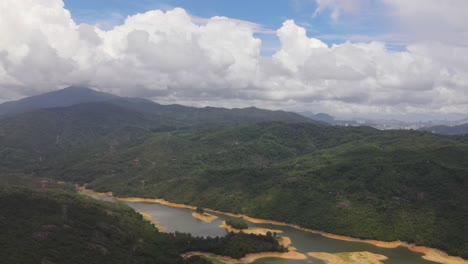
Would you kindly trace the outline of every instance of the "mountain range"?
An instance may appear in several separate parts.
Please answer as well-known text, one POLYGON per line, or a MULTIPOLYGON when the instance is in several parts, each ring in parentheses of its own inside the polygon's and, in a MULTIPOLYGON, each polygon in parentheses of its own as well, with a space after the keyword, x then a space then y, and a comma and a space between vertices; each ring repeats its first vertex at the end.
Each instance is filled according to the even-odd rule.
POLYGON ((80 87, 73 87, 63 90, 0 105, 3 117, 0 121, 0 177, 44 177, 73 183, 88 184, 89 188, 104 192, 111 191, 118 196, 135 196, 167 199, 172 201, 285 222, 342 235, 388 241, 400 240, 441 249, 453 255, 468 257, 468 240, 462 231, 465 227, 468 202, 468 136, 446 136, 418 131, 381 131, 368 127, 348 127, 332 126, 289 112, 264 110, 256 108, 231 109, 210 107, 198 108, 176 105, 162 105, 144 99, 119 97, 80 87), (61 97, 74 94, 78 100, 59 102, 61 97))
POLYGON ((99 107, 104 108, 109 107, 118 108, 122 111, 133 112, 138 112, 148 121, 153 121, 154 126, 173 125, 222 124, 249 122, 276 121, 295 122, 311 122, 311 120, 298 114, 290 112, 265 110, 253 107, 239 109, 239 108, 230 109, 210 107, 198 108, 179 105, 162 105, 146 99, 136 98, 119 97, 114 95, 100 92, 84 87, 72 86, 64 89, 1 104, 0 105, 0 116, 4 118, 38 110, 48 109, 49 112, 60 111, 51 108, 63 108, 86 104, 90 107, 99 107))

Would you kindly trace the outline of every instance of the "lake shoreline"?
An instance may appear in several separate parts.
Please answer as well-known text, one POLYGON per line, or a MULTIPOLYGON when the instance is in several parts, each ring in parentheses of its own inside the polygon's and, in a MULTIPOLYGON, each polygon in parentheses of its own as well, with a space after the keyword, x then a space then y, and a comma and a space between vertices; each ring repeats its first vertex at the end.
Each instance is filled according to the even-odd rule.
MULTIPOLYGON (((468 264, 468 261, 458 256, 451 256, 441 250, 422 246, 418 246, 400 241, 394 241, 390 242, 375 240, 369 240, 334 234, 302 227, 298 225, 272 220, 256 218, 241 214, 237 214, 206 208, 204 208, 205 211, 229 216, 242 218, 249 222, 259 224, 268 224, 291 227, 295 229, 320 235, 328 238, 345 241, 352 242, 368 243, 380 248, 390 248, 405 247, 414 252, 424 254, 420 257, 424 259, 435 262, 445 264, 468 264)), ((102 193, 95 192, 95 191, 86 189, 86 187, 79 187, 78 189, 85 192, 89 192, 95 195, 98 194, 107 196, 122 202, 136 202, 155 203, 171 207, 185 209, 196 210, 196 206, 170 202, 163 199, 132 197, 115 197, 112 192, 102 193)))
POLYGON ((306 255, 295 251, 285 252, 286 253, 276 252, 270 252, 254 253, 248 254, 244 257, 239 259, 234 259, 229 257, 218 255, 211 253, 195 251, 196 252, 189 252, 182 254, 182 258, 186 259, 195 256, 203 256, 209 258, 215 259, 222 262, 226 264, 249 264, 259 259, 266 258, 279 258, 295 260, 303 260, 308 259, 306 255))
POLYGON ((219 217, 209 214, 205 213, 201 214, 193 211, 192 216, 195 218, 207 223, 211 223, 213 221, 219 217))
POLYGON ((202 256, 215 259, 226 264, 249 264, 259 259, 266 258, 277 258, 297 260, 303 260, 307 259, 307 255, 296 251, 296 248, 291 246, 291 239, 288 237, 281 237, 279 244, 287 248, 288 248, 288 252, 270 252, 252 253, 248 254, 242 258, 238 259, 234 259, 229 257, 218 255, 212 253, 202 252, 201 251, 187 252, 181 255, 185 259, 194 256, 202 256))
POLYGON ((336 264, 355 263, 378 264, 383 264, 384 259, 385 260, 389 258, 385 256, 364 251, 366 252, 349 252, 339 253, 315 252, 308 252, 307 255, 311 256, 318 259, 322 260, 330 264, 336 264))
POLYGON ((144 212, 137 212, 142 215, 144 219, 150 222, 157 228, 159 232, 166 232, 166 227, 162 225, 156 220, 148 213, 144 212))
POLYGON ((229 232, 238 233, 242 232, 246 234, 265 235, 269 232, 272 234, 280 234, 284 231, 279 230, 264 228, 260 228, 256 227, 244 229, 240 230, 241 229, 237 229, 227 224, 226 221, 223 221, 221 225, 218 227, 225 229, 229 232))

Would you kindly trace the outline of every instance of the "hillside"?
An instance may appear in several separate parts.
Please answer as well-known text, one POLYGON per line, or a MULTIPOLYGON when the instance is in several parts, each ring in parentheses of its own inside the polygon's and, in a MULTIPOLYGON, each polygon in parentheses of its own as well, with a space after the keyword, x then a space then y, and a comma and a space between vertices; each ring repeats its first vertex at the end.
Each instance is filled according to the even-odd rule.
POLYGON ((72 86, 59 90, 22 99, 15 101, 7 102, 0 104, 0 116, 10 116, 39 109, 70 106, 82 103, 105 101, 117 97, 113 95, 104 93, 102 93, 85 87, 72 86))
POLYGON ((400 240, 442 249, 456 255, 467 256, 468 242, 462 231, 466 222, 467 203, 468 145, 453 140, 425 134, 398 132, 383 133, 358 128, 346 130, 297 125, 269 124, 220 131, 186 132, 155 135, 137 146, 93 160, 68 166, 67 180, 80 181, 91 181, 90 187, 100 191, 111 191, 120 196, 162 197, 177 202, 186 203, 263 218, 283 221, 338 234, 389 241, 400 240))
POLYGON ((288 122, 271 122, 277 112, 254 109, 189 108, 181 106, 163 106, 141 99, 118 99, 110 101, 39 110, 0 120, 0 175, 32 175, 88 184, 97 191, 111 191, 120 196, 162 197, 168 200, 296 224, 337 234, 390 241, 398 239, 444 250, 453 255, 468 257, 468 242, 464 232, 468 200, 467 178, 468 170, 468 136, 449 137, 414 131, 381 131, 367 127, 334 127, 322 123, 304 122, 290 117, 290 113, 278 112, 286 115, 288 122))
POLYGON ((84 263, 168 263, 198 263, 190 260, 183 261, 180 254, 191 251, 204 251, 239 258, 248 253, 279 251, 286 251, 275 238, 257 235, 235 234, 229 234, 222 238, 202 238, 180 233, 170 234, 158 232, 154 225, 144 220, 142 216, 126 205, 118 203, 101 202, 88 197, 57 189, 53 189, 43 192, 25 188, 0 186, 0 224, 2 231, 0 238, 0 259, 5 263, 71 263, 75 264, 84 263))
MULTIPOLYGON (((141 137, 135 137, 115 147, 111 147, 115 142, 107 137, 85 151, 71 156, 74 152, 43 160, 41 168, 29 167, 14 168, 16 173, 30 173, 74 182, 89 183, 90 187, 100 191, 111 191, 120 196, 162 197, 174 201, 287 222, 339 234, 390 241, 399 239, 445 250, 452 254, 466 256, 467 242, 461 231, 464 227, 467 201, 466 188, 468 145, 455 138, 448 138, 415 132, 393 131, 383 132, 368 128, 348 128, 303 124, 263 123, 263 124, 169 132, 146 133, 141 137)), ((139 133, 125 134, 130 138, 139 133)))
POLYGON ((0 120, 0 168, 10 171, 20 168, 30 170, 41 170, 48 166, 56 166, 61 163, 63 159, 68 160, 82 157, 88 151, 105 147, 110 149, 127 147, 135 143, 139 143, 153 132, 174 131, 202 127, 217 127, 227 125, 250 124, 267 121, 279 121, 291 123, 306 122, 315 122, 297 114, 283 111, 273 111, 254 108, 233 109, 206 107, 202 108, 189 107, 178 105, 161 105, 144 99, 119 97, 107 94, 103 94, 87 88, 72 87, 42 95, 23 99, 21 105, 40 105, 44 108, 7 116, 0 120), (78 98, 85 98, 89 101, 100 99, 104 101, 80 103, 65 107, 49 107, 54 104, 46 105, 42 102, 54 102, 62 97, 74 97, 78 98))
POLYGON ((72 194, 58 190, 49 191, 45 193, 23 188, 8 188, 0 187, 0 199, 2 234, 0 238, 0 259, 6 263, 182 263, 175 246, 162 233, 158 233, 150 223, 143 220, 142 216, 138 214, 128 207, 117 204, 99 202, 89 198, 72 194))

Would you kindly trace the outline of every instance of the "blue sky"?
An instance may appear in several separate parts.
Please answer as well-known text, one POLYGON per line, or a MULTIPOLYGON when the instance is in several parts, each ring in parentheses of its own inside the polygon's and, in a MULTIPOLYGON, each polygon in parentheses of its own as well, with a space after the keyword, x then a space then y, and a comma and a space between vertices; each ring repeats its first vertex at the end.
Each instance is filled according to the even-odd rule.
MULTIPOLYGON (((368 42, 372 40, 384 40, 390 49, 402 49, 402 44, 395 40, 384 37, 390 33, 389 16, 380 1, 368 1, 359 13, 353 15, 344 13, 337 21, 330 18, 330 11, 325 11, 313 16, 318 4, 313 0, 279 0, 275 1, 263 0, 239 0, 235 1, 203 0, 192 1, 184 0, 140 0, 136 1, 122 0, 65 0, 65 6, 72 14, 73 19, 78 23, 86 23, 99 25, 102 29, 110 29, 114 26, 122 23, 127 16, 155 9, 168 10, 177 7, 182 7, 193 16, 205 18, 216 16, 222 16, 249 21, 261 25, 264 29, 274 31, 281 27, 282 23, 288 19, 294 19, 297 24, 307 29, 307 34, 311 37, 315 37, 330 45, 337 43, 342 43, 348 40, 355 42, 368 42)), ((263 41, 262 51, 263 55, 271 55, 279 45, 278 40, 275 35, 271 34, 257 34, 263 41)))
POLYGON ((443 117, 468 113, 468 31, 468 0, 267 0, 190 0, 65 0, 65 10, 62 0, 1 0, 8 9, 0 18, 0 53, 9 55, 0 57, 0 101, 23 97, 72 85, 84 85, 119 95, 149 98, 160 103, 199 106, 243 107, 254 106, 263 108, 296 111, 326 112, 336 116, 391 117, 419 118, 423 115, 443 117), (226 19, 209 19, 215 16, 221 16, 253 23, 250 29, 226 19), (135 17, 136 13, 144 13, 151 10, 172 11, 151 13, 135 17), (206 24, 206 27, 196 27, 193 23, 206 24), (113 30, 116 25, 123 25, 117 30, 113 30), (252 33, 263 41, 252 38, 252 33), (102 34, 96 27, 108 32, 102 34), (127 17, 132 17, 124 24, 127 17))

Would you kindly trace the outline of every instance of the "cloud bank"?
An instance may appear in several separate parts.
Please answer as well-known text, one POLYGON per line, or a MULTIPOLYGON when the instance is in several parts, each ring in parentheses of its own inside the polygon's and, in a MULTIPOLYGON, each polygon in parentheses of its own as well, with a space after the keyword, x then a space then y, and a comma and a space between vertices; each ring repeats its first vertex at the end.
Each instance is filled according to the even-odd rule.
MULTIPOLYGON (((304 111, 323 111, 339 115, 400 114, 468 114, 468 47, 458 43, 455 35, 464 36, 468 22, 465 17, 440 14, 449 19, 454 33, 449 38, 439 41, 426 38, 408 45, 404 51, 389 51, 382 42, 350 43, 328 46, 320 40, 307 35, 305 29, 288 19, 276 32, 282 46, 270 57, 261 57, 262 42, 255 34, 258 30, 256 24, 223 17, 203 19, 191 17, 185 10, 178 8, 166 12, 155 10, 127 17, 123 24, 106 31, 92 25, 75 23, 61 0, 2 0, 0 4, 0 99, 4 101, 78 84, 126 96, 143 96, 164 103, 180 103, 192 105, 210 105, 231 107, 255 105, 260 107, 304 111)), ((404 4, 412 1, 387 1, 398 17, 411 16, 412 9, 404 4)))

